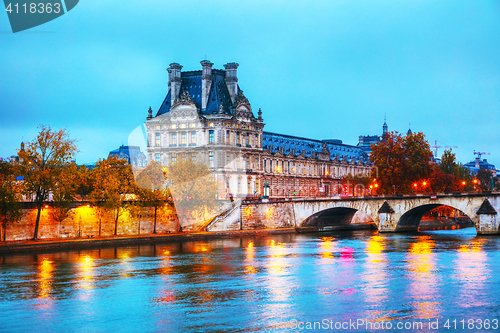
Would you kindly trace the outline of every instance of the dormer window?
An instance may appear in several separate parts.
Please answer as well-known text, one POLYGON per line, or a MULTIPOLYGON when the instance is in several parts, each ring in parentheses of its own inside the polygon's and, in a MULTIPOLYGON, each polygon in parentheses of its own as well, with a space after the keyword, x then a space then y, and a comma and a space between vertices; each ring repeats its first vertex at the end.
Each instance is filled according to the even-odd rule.
POLYGON ((214 127, 214 123, 209 123, 209 127, 214 127))

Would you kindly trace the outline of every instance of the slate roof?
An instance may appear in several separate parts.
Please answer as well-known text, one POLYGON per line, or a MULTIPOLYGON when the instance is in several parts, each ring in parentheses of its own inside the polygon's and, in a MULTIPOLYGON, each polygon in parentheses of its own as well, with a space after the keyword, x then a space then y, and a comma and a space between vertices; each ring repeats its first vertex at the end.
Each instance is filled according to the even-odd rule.
POLYGON ((272 145, 272 149, 271 153, 275 153, 283 147, 285 155, 292 153, 292 149, 295 148, 295 156, 298 156, 305 149, 305 156, 307 159, 310 155, 321 152, 323 148, 323 143, 330 150, 330 159, 333 160, 338 155, 342 161, 345 157, 349 163, 354 159, 355 163, 360 161, 368 162, 368 156, 361 148, 354 146, 343 144, 341 140, 317 140, 268 132, 263 132, 263 146, 264 150, 268 150, 272 145))
POLYGON ((130 163, 138 158, 139 158, 142 153, 139 146, 125 146, 121 145, 119 148, 111 151, 110 152, 108 156, 117 156, 117 158, 121 158, 126 159, 128 163, 130 163))
POLYGON ((495 166, 494 165, 487 162, 487 160, 483 159, 485 160, 479 160, 479 168, 476 168, 475 165, 475 160, 467 163, 464 166, 468 168, 475 173, 477 173, 482 167, 482 169, 495 170, 495 166))
MULTIPOLYGON (((212 81, 207 102, 207 106, 206 109, 201 109, 202 103, 202 83, 201 79, 202 75, 202 70, 181 72, 181 86, 179 94, 181 95, 184 91, 188 91, 197 108, 201 114, 209 114, 218 113, 221 103, 226 114, 233 114, 232 103, 228 89, 225 80, 225 70, 220 70, 214 69, 212 72, 212 81)), ((169 90, 156 115, 158 116, 169 112, 171 107, 171 90, 169 90)), ((238 93, 240 90, 238 86, 238 93)))

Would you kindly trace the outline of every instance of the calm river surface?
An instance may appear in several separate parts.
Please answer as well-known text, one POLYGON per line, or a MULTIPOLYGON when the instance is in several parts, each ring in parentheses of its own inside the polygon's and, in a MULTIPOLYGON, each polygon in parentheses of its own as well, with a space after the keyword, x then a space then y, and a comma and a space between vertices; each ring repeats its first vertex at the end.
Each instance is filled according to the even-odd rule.
POLYGON ((423 325, 419 332, 451 331, 456 332, 498 331, 500 315, 500 237, 477 237, 474 228, 460 230, 425 232, 417 234, 378 234, 375 230, 324 234, 292 234, 190 242, 57 252, 7 255, 0 257, 0 331, 38 332, 156 332, 206 332, 293 331, 310 328, 333 328, 347 325, 350 321, 361 325, 349 331, 380 331, 391 324, 393 331, 397 331, 397 325, 423 325), (429 322, 439 325, 439 330, 429 329, 429 322), (448 319, 450 328, 444 327, 448 319))

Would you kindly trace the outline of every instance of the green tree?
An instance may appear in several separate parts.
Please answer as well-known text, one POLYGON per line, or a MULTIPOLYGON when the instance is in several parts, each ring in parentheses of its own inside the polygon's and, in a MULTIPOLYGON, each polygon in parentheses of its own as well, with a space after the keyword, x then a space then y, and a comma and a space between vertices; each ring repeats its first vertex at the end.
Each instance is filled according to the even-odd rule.
POLYGON ((372 178, 377 178, 377 182, 379 186, 378 193, 385 194, 399 194, 412 192, 412 184, 417 181, 427 178, 431 175, 432 171, 431 161, 432 157, 432 153, 423 133, 410 133, 403 137, 396 132, 391 132, 384 136, 383 140, 376 144, 372 144, 372 152, 370 159, 374 166, 372 173, 372 178))
POLYGON ((95 168, 91 171, 91 176, 93 180, 93 187, 92 192, 88 196, 96 210, 99 220, 99 236, 101 236, 102 230, 102 218, 107 210, 112 213, 114 223, 114 235, 117 235, 118 223, 119 218, 124 212, 126 208, 125 201, 133 199, 127 195, 135 194, 136 189, 131 166, 123 159, 119 159, 115 156, 111 156, 106 159, 97 161, 95 168))
POLYGON ((166 187, 165 182, 165 178, 163 169, 159 163, 155 161, 152 161, 140 172, 136 178, 136 183, 138 187, 138 194, 141 202, 144 208, 153 207, 154 209, 154 222, 153 233, 157 234, 157 212, 158 208, 166 204, 173 205, 170 195, 170 191, 166 187))
MULTIPOLYGON (((476 176, 476 177, 479 182, 478 186, 479 188, 480 189, 484 191, 491 190, 491 185, 493 176, 491 171, 483 168, 480 168, 478 172, 476 176)), ((495 182, 495 179, 493 179, 493 182, 495 182)))
POLYGON ((37 137, 33 141, 28 143, 18 151, 19 160, 18 164, 20 172, 24 177, 23 188, 23 192, 28 196, 33 198, 37 208, 37 215, 33 239, 37 241, 42 206, 47 199, 55 184, 61 168, 67 166, 74 157, 77 151, 74 140, 70 140, 65 128, 54 132, 49 126, 43 125, 39 125, 40 131, 37 137))
POLYGON ((6 161, 0 160, 0 224, 2 228, 2 241, 6 241, 6 231, 8 224, 9 224, 18 220, 22 217, 22 212, 20 204, 20 187, 18 181, 17 183, 12 163, 6 161))
POLYGON ((456 156, 452 151, 451 149, 444 151, 440 161, 439 169, 443 172, 447 174, 457 176, 458 172, 458 166, 456 162, 456 156))
MULTIPOLYGON (((175 162, 171 163, 165 170, 166 177, 176 210, 179 222, 179 231, 183 232, 183 228, 187 219, 202 215, 206 212, 212 210, 217 205, 217 201, 216 197, 218 189, 218 185, 214 175, 210 173, 208 166, 203 163, 197 162, 188 158, 186 159, 179 159, 175 162)), ((201 227, 205 221, 199 221, 201 227)))

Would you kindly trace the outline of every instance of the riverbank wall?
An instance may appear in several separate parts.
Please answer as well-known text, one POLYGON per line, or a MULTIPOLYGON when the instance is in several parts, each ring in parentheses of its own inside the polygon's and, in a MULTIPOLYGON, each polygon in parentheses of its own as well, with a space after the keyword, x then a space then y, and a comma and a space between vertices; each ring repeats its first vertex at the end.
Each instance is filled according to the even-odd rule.
MULTIPOLYGON (((58 239, 91 238, 98 237, 100 227, 102 236, 110 236, 114 234, 115 224, 115 219, 110 211, 101 211, 87 203, 77 203, 69 212, 67 217, 61 222, 56 222, 52 216, 52 206, 44 206, 41 211, 38 235, 38 239, 58 239)), ((153 233, 154 227, 154 207, 149 207, 138 210, 123 210, 118 218, 117 235, 125 236, 130 235, 137 235, 153 233)), ((6 242, 29 240, 33 238, 37 214, 37 209, 27 202, 23 210, 23 215, 19 221, 8 223, 5 232, 5 238, 6 242)), ((170 233, 179 231, 179 224, 175 210, 169 206, 164 206, 157 209, 156 216, 156 233, 170 233)), ((187 227, 185 231, 192 231, 187 227)))
POLYGON ((214 239, 234 238, 252 236, 261 236, 279 234, 295 233, 295 228, 284 228, 282 229, 271 229, 249 230, 218 232, 202 232, 186 233, 164 234, 153 234, 130 236, 121 236, 72 239, 57 239, 33 241, 28 241, 8 242, 0 243, 0 253, 4 254, 22 252, 57 251, 67 249, 92 248, 122 246, 146 244, 181 242, 214 239))

